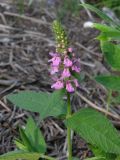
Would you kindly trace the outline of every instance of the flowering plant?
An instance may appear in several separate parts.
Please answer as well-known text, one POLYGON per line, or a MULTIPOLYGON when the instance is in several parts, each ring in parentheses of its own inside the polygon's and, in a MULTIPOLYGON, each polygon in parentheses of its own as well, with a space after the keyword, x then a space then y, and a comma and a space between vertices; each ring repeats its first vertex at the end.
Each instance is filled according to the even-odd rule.
POLYGON ((51 75, 54 75, 53 80, 56 82, 50 87, 57 90, 59 89, 66 88, 66 91, 69 93, 74 92, 76 87, 79 87, 78 80, 73 76, 75 72, 76 73, 80 73, 80 67, 79 60, 76 58, 75 53, 74 53, 72 48, 71 47, 67 48, 68 46, 67 38, 63 30, 60 25, 56 20, 53 24, 53 27, 57 38, 56 39, 58 43, 57 45, 56 52, 57 53, 54 53, 50 52, 50 56, 53 58, 48 61, 51 62, 51 75))
MULTIPOLYGON (((54 52, 50 52, 51 59, 48 61, 50 64, 50 71, 53 82, 51 88, 57 90, 52 93, 38 92, 28 91, 24 91, 14 94, 9 95, 7 98, 18 107, 34 112, 38 112, 42 121, 47 117, 51 116, 53 117, 60 118, 60 115, 64 115, 63 120, 67 129, 66 135, 67 137, 67 144, 66 159, 71 160, 75 160, 78 158, 74 158, 72 154, 72 144, 71 131, 75 132, 85 139, 90 146, 93 152, 95 157, 90 158, 86 159, 109 160, 120 160, 120 137, 117 131, 105 116, 95 110, 88 108, 84 108, 80 110, 75 113, 72 113, 71 102, 71 95, 75 94, 76 89, 79 88, 79 83, 78 79, 79 75, 81 69, 79 60, 76 56, 73 49, 69 45, 67 37, 63 28, 59 22, 55 21, 53 24, 53 29, 55 34, 57 45, 55 53, 54 52), (67 96, 67 100, 63 100, 63 96, 67 96)), ((19 159, 34 160, 43 159, 54 160, 60 158, 55 157, 51 157, 46 155, 46 150, 47 146, 43 136, 39 128, 34 120, 30 117, 27 121, 26 127, 20 129, 20 139, 14 140, 18 150, 0 156, 0 160, 14 160, 19 159)))

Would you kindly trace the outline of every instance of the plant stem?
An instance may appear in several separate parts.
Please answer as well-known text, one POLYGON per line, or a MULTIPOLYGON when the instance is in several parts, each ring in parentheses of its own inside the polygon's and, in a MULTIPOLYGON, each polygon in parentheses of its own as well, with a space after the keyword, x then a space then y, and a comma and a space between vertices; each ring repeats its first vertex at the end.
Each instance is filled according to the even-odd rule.
MULTIPOLYGON (((67 137, 68 151, 68 160, 72 160, 72 148, 71 135, 71 130, 68 126, 67 129, 67 137)), ((71 115, 71 106, 70 99, 70 95, 71 94, 67 93, 67 117, 65 118, 69 118, 71 115)))

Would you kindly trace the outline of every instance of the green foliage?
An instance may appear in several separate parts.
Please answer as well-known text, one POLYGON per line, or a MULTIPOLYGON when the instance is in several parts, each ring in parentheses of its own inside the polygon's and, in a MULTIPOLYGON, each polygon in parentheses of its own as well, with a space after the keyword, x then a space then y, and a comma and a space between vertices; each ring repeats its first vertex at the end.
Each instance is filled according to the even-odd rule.
MULTIPOLYGON (((107 22, 110 26, 105 25, 101 24, 94 23, 93 27, 101 31, 100 35, 96 38, 99 40, 100 40, 101 48, 102 51, 108 64, 110 65, 112 69, 119 71, 120 71, 120 47, 119 43, 120 39, 120 25, 109 17, 102 12, 98 9, 92 6, 92 5, 84 4, 86 5, 82 5, 85 7, 96 13, 97 15, 107 22)), ((105 86, 106 88, 112 90, 109 92, 116 91, 118 92, 118 96, 114 96, 110 98, 109 102, 116 103, 120 103, 120 93, 119 95, 120 87, 120 78, 119 76, 115 76, 111 75, 112 76, 98 76, 95 78, 97 81, 98 82, 105 86)))
POLYGON ((97 76, 96 75, 95 80, 103 85, 108 89, 114 90, 115 91, 119 91, 120 89, 120 77, 118 76, 111 76, 113 75, 108 76, 104 75, 99 75, 101 76, 97 76))
POLYGON ((24 8, 25 10, 24 5, 24 0, 18 0, 17 3, 18 9, 20 14, 23 14, 24 12, 24 8))
POLYGON ((91 157, 93 158, 88 158, 84 160, 107 160, 103 157, 91 157))
POLYGON ((57 44, 57 47, 56 48, 59 53, 64 53, 64 50, 65 52, 68 46, 68 40, 65 32, 60 22, 55 20, 53 23, 53 29, 55 36, 57 44))
POLYGON ((103 24, 94 23, 93 26, 95 28, 101 31, 101 34, 96 38, 98 39, 102 41, 102 40, 105 41, 116 40, 120 40, 120 31, 118 29, 111 27, 108 26, 103 24))
POLYGON ((80 9, 79 4, 79 0, 64 0, 63 3, 58 10, 58 17, 60 20, 64 20, 62 19, 68 14, 77 15, 78 14, 80 9))
POLYGON ((80 111, 74 114, 69 118, 66 121, 66 125, 68 126, 76 132, 91 144, 99 148, 106 153, 120 154, 120 137, 117 131, 108 120, 105 116, 102 115, 98 112, 92 109, 81 109, 80 111))
POLYGON ((116 156, 118 157, 114 160, 120 160, 120 156, 116 156))
MULTIPOLYGON (((15 4, 16 3, 19 13, 20 14, 24 14, 25 10, 25 0, 18 0, 16 1, 14 0, 15 4)), ((33 4, 34 0, 29 0, 28 3, 28 7, 29 7, 33 4)))
POLYGON ((90 148, 95 156, 95 158, 100 157, 102 158, 100 159, 111 160, 112 160, 116 158, 116 155, 114 154, 106 153, 99 149, 99 148, 92 146, 90 146, 90 148))
POLYGON ((90 10, 94 12, 101 18, 110 24, 111 24, 116 27, 119 27, 119 24, 117 22, 113 21, 113 19, 109 17, 104 13, 92 5, 88 4, 81 4, 81 6, 85 7, 90 10))
POLYGON ((120 36, 120 31, 115 28, 108 26, 104 24, 95 23, 94 22, 93 27, 103 32, 115 32, 119 33, 120 36))
POLYGON ((8 100, 9 100, 18 107, 25 109, 29 111, 36 112, 40 113, 41 118, 43 119, 49 116, 54 116, 56 117, 62 114, 66 114, 66 110, 65 103, 62 99, 64 94, 64 91, 62 90, 58 91, 56 91, 53 93, 47 94, 49 93, 42 92, 36 93, 38 92, 26 91, 20 92, 16 94, 11 94, 7 96, 8 100))
POLYGON ((19 133, 20 131, 20 136, 24 146, 26 146, 28 151, 30 152, 34 151, 34 146, 32 146, 31 140, 30 140, 28 136, 27 138, 27 136, 22 128, 20 128, 19 133))
POLYGON ((118 0, 102 0, 96 5, 101 7, 102 6, 103 6, 113 9, 115 12, 116 10, 116 14, 117 12, 119 16, 120 12, 120 1, 118 0))
POLYGON ((21 150, 32 152, 45 153, 46 151, 46 144, 44 140, 43 136, 40 130, 37 126, 31 116, 27 121, 27 124, 24 130, 22 129, 20 129, 20 132, 21 140, 16 140, 15 142, 18 148, 21 150))
POLYGON ((41 159, 50 160, 57 160, 55 158, 49 157, 45 155, 34 152, 28 153, 30 152, 20 151, 13 151, 9 152, 0 156, 0 160, 19 160, 17 159, 24 160, 37 160, 41 159))
POLYGON ((31 142, 35 148, 36 150, 36 152, 45 153, 46 151, 47 146, 46 145, 44 138, 40 130, 37 126, 33 119, 31 117, 27 120, 27 124, 25 130, 26 135, 28 136, 31 141, 31 142))
POLYGON ((0 155, 0 160, 15 160, 20 159, 23 160, 21 159, 28 160, 38 160, 40 158, 40 154, 36 153, 32 152, 34 153, 32 153, 21 151, 12 151, 14 152, 10 152, 1 156, 0 155))
POLYGON ((106 41, 101 41, 101 47, 102 51, 104 54, 107 61, 111 66, 113 69, 120 70, 120 45, 116 45, 106 41))
MULTIPOLYGON (((0 155, 0 160, 15 160, 19 159, 23 160, 21 159, 28 160, 38 160, 41 156, 41 158, 45 158, 48 159, 48 156, 43 155, 46 151, 46 145, 43 137, 39 129, 32 118, 31 116, 27 121, 27 125, 26 125, 25 129, 20 128, 20 140, 16 140, 15 142, 19 150, 11 152, 8 153, 1 156, 0 155)), ((51 160, 55 160, 53 159, 51 158, 51 160)))

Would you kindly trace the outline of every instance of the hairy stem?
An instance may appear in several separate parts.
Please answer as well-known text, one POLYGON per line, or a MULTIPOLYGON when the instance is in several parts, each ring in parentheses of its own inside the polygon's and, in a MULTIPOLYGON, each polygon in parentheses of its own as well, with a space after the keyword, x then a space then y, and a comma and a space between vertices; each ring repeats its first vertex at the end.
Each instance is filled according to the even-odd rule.
MULTIPOLYGON (((72 160, 72 148, 71 135, 71 130, 68 126, 67 129, 67 137, 68 151, 68 160, 72 160)), ((71 115, 71 106, 70 99, 70 95, 71 94, 67 93, 67 117, 68 119, 71 115)))

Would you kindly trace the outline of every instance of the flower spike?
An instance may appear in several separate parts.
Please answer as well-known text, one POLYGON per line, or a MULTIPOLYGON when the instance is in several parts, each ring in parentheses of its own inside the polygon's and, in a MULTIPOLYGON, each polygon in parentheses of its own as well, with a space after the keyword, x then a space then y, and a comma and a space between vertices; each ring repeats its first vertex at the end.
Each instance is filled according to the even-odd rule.
POLYGON ((61 23, 56 20, 53 22, 53 30, 54 32, 57 45, 56 50, 58 51, 56 52, 63 53, 66 51, 66 50, 68 46, 68 40, 64 30, 61 24, 61 23))
POLYGON ((52 78, 54 82, 51 87, 52 88, 56 90, 62 89, 62 88, 66 89, 66 91, 70 93, 74 93, 77 87, 79 87, 79 85, 77 79, 73 76, 75 72, 79 73, 80 71, 79 59, 77 58, 76 57, 75 53, 73 52, 73 48, 69 47, 68 45, 68 41, 64 30, 61 25, 58 21, 54 21, 53 26, 53 28, 55 35, 57 43, 56 51, 55 53, 51 52, 49 54, 52 58, 47 62, 50 62, 51 68, 50 72, 52 76, 52 78))

